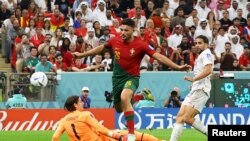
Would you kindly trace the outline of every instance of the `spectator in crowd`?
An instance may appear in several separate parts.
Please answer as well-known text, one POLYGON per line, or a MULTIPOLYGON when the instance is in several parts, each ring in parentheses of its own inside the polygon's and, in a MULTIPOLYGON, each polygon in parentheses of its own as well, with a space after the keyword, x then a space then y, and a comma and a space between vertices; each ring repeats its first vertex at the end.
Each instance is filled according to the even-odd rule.
POLYGON ((195 9, 193 9, 190 15, 190 16, 185 19, 185 25, 186 31, 188 31, 190 27, 195 25, 193 20, 195 20, 193 19, 197 17, 197 10, 195 9))
POLYGON ((21 43, 18 43, 16 46, 17 57, 16 66, 16 70, 19 74, 20 73, 23 71, 24 65, 25 60, 30 56, 30 47, 34 46, 33 45, 33 44, 29 42, 29 39, 27 35, 25 34, 22 35, 21 43))
POLYGON ((226 34, 224 28, 219 28, 218 32, 219 34, 217 36, 215 44, 216 45, 215 52, 217 53, 218 57, 221 57, 221 52, 222 54, 225 50, 225 43, 230 41, 229 40, 228 34, 226 34))
POLYGON ((146 19, 149 19, 153 12, 155 8, 154 6, 154 2, 152 1, 148 1, 147 4, 146 8, 144 10, 146 19))
POLYGON ((113 58, 112 60, 111 55, 109 51, 106 51, 104 54, 104 59, 102 60, 102 64, 106 65, 105 66, 104 70, 105 69, 104 71, 106 72, 109 71, 112 71, 113 67, 113 58))
POLYGON ((250 48, 249 44, 245 46, 244 47, 244 52, 240 57, 239 61, 240 67, 243 71, 249 71, 250 69, 250 48))
POLYGON ((49 34, 52 35, 55 33, 53 32, 52 32, 51 28, 51 24, 49 20, 47 19, 44 20, 43 31, 42 30, 43 35, 47 36, 45 35, 49 34))
POLYGON ((79 72, 86 71, 85 68, 87 68, 87 65, 83 63, 82 64, 82 59, 78 58, 76 58, 74 63, 72 65, 71 70, 75 72, 79 72))
MULTIPOLYGON (((70 22, 70 18, 69 17, 65 17, 64 20, 64 24, 61 28, 62 31, 64 35, 67 35, 69 32, 70 22)), ((72 26, 72 25, 71 24, 71 26, 72 26)))
MULTIPOLYGON (((84 63, 88 65, 89 66, 90 66, 92 62, 94 57, 95 57, 93 54, 92 56, 84 57, 83 62, 84 63)), ((94 48, 90 45, 88 43, 85 51, 84 49, 84 53, 86 51, 88 51, 94 48)))
POLYGON ((163 106, 169 108, 180 108, 183 100, 180 95, 180 93, 179 95, 180 91, 178 87, 174 87, 170 94, 168 98, 164 101, 163 106))
POLYGON ((5 2, 2 2, 0 10, 0 28, 2 25, 3 21, 9 18, 11 14, 11 11, 8 9, 7 2, 3 1, 5 2))
POLYGON ((216 8, 213 9, 213 11, 215 15, 216 20, 219 20, 223 18, 223 11, 225 10, 224 7, 224 1, 222 0, 218 0, 218 3, 216 4, 216 8))
POLYGON ((34 36, 36 33, 36 28, 35 21, 36 23, 35 19, 30 19, 28 25, 24 30, 24 32, 28 35, 30 35, 30 37, 34 36))
MULTIPOLYGON (((75 14, 75 18, 76 17, 74 21, 73 26, 76 30, 77 29, 81 27, 81 20, 85 20, 84 21, 86 20, 82 19, 82 15, 81 11, 77 11, 75 14)), ((85 23, 84 23, 85 25, 87 24, 85 23)))
POLYGON ((212 43, 209 45, 210 52, 211 51, 214 62, 214 70, 219 71, 220 69, 220 57, 218 57, 218 55, 215 51, 216 46, 214 45, 216 44, 212 43))
POLYGON ((57 73, 59 71, 66 71, 70 70, 66 64, 66 63, 63 62, 63 57, 61 53, 57 53, 55 57, 55 64, 54 64, 56 68, 57 73))
POLYGON ((178 8, 177 11, 177 15, 172 18, 171 24, 172 28, 176 27, 177 25, 181 25, 183 28, 185 26, 185 22, 184 11, 182 8, 178 8))
POLYGON ((40 61, 36 66, 35 72, 52 72, 56 70, 52 63, 48 61, 48 56, 45 54, 41 54, 40 57, 40 61))
POLYGON ((141 93, 143 97, 144 98, 133 104, 135 105, 132 105, 136 108, 144 108, 155 107, 155 99, 152 93, 149 89, 145 88, 141 91, 141 93))
POLYGON ((236 58, 237 60, 236 54, 234 53, 232 53, 231 48, 231 44, 230 42, 226 42, 225 45, 225 53, 224 51, 221 55, 220 63, 221 63, 220 69, 224 71, 231 71, 233 68, 233 62, 236 58))
POLYGON ((84 86, 81 90, 82 94, 81 92, 80 98, 83 103, 83 108, 90 108, 91 102, 91 98, 90 100, 89 95, 90 91, 88 87, 84 86))
MULTIPOLYGON (((249 43, 250 41, 250 31, 249 33, 250 29, 250 14, 248 14, 247 19, 247 26, 245 26, 243 30, 243 34, 245 38, 245 41, 246 39, 249 43)), ((249 10, 250 8, 250 2, 249 4, 249 10)))
POLYGON ((84 37, 84 41, 88 44, 89 44, 94 48, 98 46, 99 42, 99 40, 95 35, 94 30, 95 32, 94 28, 90 27, 89 29, 88 27, 88 31, 86 36, 84 37))
POLYGON ((49 50, 50 44, 52 37, 52 35, 50 34, 46 34, 45 37, 44 43, 40 44, 38 48, 38 53, 41 54, 45 54, 49 55, 49 50))
MULTIPOLYGON (((143 9, 142 11, 141 1, 139 0, 134 0, 134 7, 130 9, 129 8, 128 14, 128 18, 132 18, 137 16, 135 15, 140 15, 144 17, 145 17, 145 13, 143 9)), ((144 23, 143 25, 145 25, 144 23)), ((145 19, 146 21, 146 18, 145 19)))
POLYGON ((215 15, 213 11, 210 11, 208 14, 206 19, 207 19, 210 30, 214 30, 213 29, 216 23, 216 19, 215 15))
POLYGON ((229 38, 231 45, 231 49, 232 53, 235 53, 237 58, 238 60, 239 58, 243 53, 244 48, 243 47, 240 43, 240 37, 237 35, 232 36, 230 39, 229 38))
POLYGON ((210 41, 212 37, 212 32, 209 26, 208 21, 209 20, 204 19, 200 19, 196 30, 194 35, 194 39, 195 38, 200 35, 203 35, 206 36, 210 41))
POLYGON ((78 7, 77 11, 80 11, 82 15, 81 19, 83 19, 87 22, 85 23, 89 23, 93 22, 94 18, 95 19, 92 11, 89 4, 85 1, 82 1, 78 7))
POLYGON ((54 4, 56 9, 57 7, 63 15, 64 15, 64 17, 70 16, 71 14, 70 10, 71 11, 70 5, 68 0, 55 0, 54 4))
POLYGON ((36 65, 39 63, 39 60, 37 56, 38 53, 37 48, 33 47, 30 47, 30 56, 25 60, 24 65, 24 69, 22 69, 26 72, 31 72, 32 74, 35 70, 36 65))
POLYGON ((110 31, 109 26, 105 26, 104 28, 103 26, 103 35, 98 39, 100 40, 104 40, 106 42, 110 39, 116 36, 112 34, 110 34, 110 31))
POLYGON ((177 50, 177 46, 180 45, 181 42, 183 37, 182 33, 183 29, 181 25, 176 25, 174 29, 173 30, 172 34, 167 38, 168 44, 168 46, 172 48, 173 50, 177 50))
POLYGON ((236 18, 237 16, 237 10, 239 7, 238 8, 238 4, 237 0, 232 0, 232 6, 231 4, 230 8, 227 9, 229 13, 229 19, 232 20, 236 18))
POLYGON ((167 0, 165 0, 163 4, 161 16, 165 18, 171 19, 172 18, 174 14, 174 10, 170 8, 169 7, 169 1, 167 0))
POLYGON ((237 18, 238 18, 240 22, 240 26, 244 28, 247 24, 247 20, 243 17, 243 11, 240 7, 238 10, 237 8, 237 18))
POLYGON ((8 63, 10 62, 10 57, 12 52, 11 49, 15 44, 15 39, 16 39, 18 35, 22 35, 23 31, 23 30, 19 25, 19 21, 16 19, 15 19, 12 24, 13 26, 8 29, 7 28, 7 33, 6 48, 6 58, 5 62, 8 63))
POLYGON ((50 45, 54 45, 58 50, 62 44, 63 34, 61 29, 59 28, 58 27, 55 31, 54 35, 51 40, 50 43, 50 45))
POLYGON ((44 43, 45 39, 45 37, 42 33, 43 26, 41 25, 37 25, 35 31, 36 29, 36 35, 35 33, 32 37, 31 35, 30 42, 33 43, 34 47, 38 48, 40 44, 44 43))
POLYGON ((52 63, 52 64, 56 62, 55 61, 57 51, 55 46, 51 45, 52 46, 49 46, 48 61, 52 63))
POLYGON ((103 30, 101 28, 100 22, 99 21, 95 21, 94 23, 93 21, 93 27, 95 31, 95 35, 98 39, 99 38, 103 35, 103 30))
POLYGON ((239 64, 239 60, 237 59, 236 58, 233 62, 233 67, 232 71, 240 71, 241 69, 239 64))
POLYGON ((104 71, 105 67, 104 69, 105 65, 106 64, 102 64, 102 55, 98 54, 96 54, 93 61, 92 62, 91 66, 100 66, 92 70, 96 72, 103 71, 104 71))
POLYGON ((54 11, 54 13, 49 14, 48 17, 50 17, 51 25, 51 29, 53 33, 54 31, 55 33, 56 29, 60 29, 64 24, 64 15, 59 12, 61 11, 57 8, 55 8, 54 11))
POLYGON ((227 31, 229 27, 233 24, 231 20, 229 18, 229 12, 226 10, 224 10, 223 13, 223 17, 220 19, 221 27, 223 27, 225 31, 227 31))
POLYGON ((197 9, 197 13, 198 13, 197 17, 200 19, 206 19, 206 18, 208 14, 211 10, 207 7, 207 3, 206 0, 200 0, 197 2, 197 6, 196 4, 195 9, 197 9))

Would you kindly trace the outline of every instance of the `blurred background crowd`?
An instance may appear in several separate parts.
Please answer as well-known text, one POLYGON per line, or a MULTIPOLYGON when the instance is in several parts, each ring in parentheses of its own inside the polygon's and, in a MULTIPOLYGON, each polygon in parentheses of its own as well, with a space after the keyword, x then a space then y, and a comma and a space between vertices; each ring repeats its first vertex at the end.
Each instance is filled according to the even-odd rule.
MULTIPOLYGON (((101 54, 80 59, 75 59, 71 52, 84 52, 96 47, 101 44, 105 44, 109 39, 120 35, 120 24, 122 19, 127 18, 135 19, 136 27, 133 35, 149 43, 156 51, 168 57, 174 62, 178 64, 188 64, 193 66, 200 51, 195 45, 194 38, 200 35, 204 35, 208 37, 209 41, 209 47, 213 55, 215 66, 215 70, 232 71, 250 71, 250 2, 247 0, 1 0, 0 16, 1 36, 4 43, 1 48, 2 57, 5 57, 5 63, 10 63, 12 67, 12 71, 17 73, 28 72, 32 72, 37 69, 44 72, 69 71, 81 72, 90 71, 112 71, 112 67, 113 55, 112 50, 107 50, 101 54)), ((145 56, 141 64, 141 71, 172 71, 171 69, 163 65, 149 56, 145 56)))

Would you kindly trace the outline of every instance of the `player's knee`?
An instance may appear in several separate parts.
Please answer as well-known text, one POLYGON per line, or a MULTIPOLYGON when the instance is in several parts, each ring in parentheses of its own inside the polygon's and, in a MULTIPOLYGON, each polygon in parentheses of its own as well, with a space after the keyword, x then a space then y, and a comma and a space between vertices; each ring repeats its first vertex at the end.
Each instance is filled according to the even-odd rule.
POLYGON ((190 125, 191 121, 191 117, 187 115, 183 115, 182 118, 182 122, 184 122, 190 125))
POLYGON ((183 115, 180 116, 180 115, 176 117, 176 122, 181 123, 186 123, 187 117, 183 115))

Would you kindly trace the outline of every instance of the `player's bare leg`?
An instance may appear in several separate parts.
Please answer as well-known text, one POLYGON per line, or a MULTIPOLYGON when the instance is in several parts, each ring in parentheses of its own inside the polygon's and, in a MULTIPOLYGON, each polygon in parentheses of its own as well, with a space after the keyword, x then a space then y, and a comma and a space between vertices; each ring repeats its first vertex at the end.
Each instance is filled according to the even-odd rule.
POLYGON ((124 113, 125 119, 126 120, 129 134, 128 135, 128 141, 135 141, 134 128, 134 110, 132 106, 131 101, 133 95, 133 91, 130 89, 126 89, 127 88, 123 89, 123 90, 121 94, 121 105, 124 113))
POLYGON ((199 131, 206 135, 207 135, 207 128, 197 119, 195 119, 195 117, 198 113, 199 115, 199 111, 189 106, 183 105, 182 105, 180 110, 176 118, 176 122, 173 129, 171 136, 170 141, 177 141, 181 134, 182 134, 184 123, 186 123, 192 126, 199 131))

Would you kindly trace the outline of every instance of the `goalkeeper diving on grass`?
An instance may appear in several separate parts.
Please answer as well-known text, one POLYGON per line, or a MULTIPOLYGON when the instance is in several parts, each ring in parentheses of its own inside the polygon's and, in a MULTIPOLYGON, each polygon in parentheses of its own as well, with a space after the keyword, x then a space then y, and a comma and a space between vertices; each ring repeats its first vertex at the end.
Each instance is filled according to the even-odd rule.
MULTIPOLYGON (((68 136, 71 141, 127 141, 128 139, 127 137, 128 131, 122 130, 111 130, 101 125, 91 112, 87 111, 84 111, 83 107, 83 103, 80 98, 79 96, 69 96, 66 101, 64 105, 65 109, 71 113, 68 114, 60 120, 59 124, 52 138, 52 141, 59 141, 61 135, 65 132, 66 132, 68 136)), ((137 132, 135 130, 135 140, 138 141, 165 141, 148 134, 137 132)))

